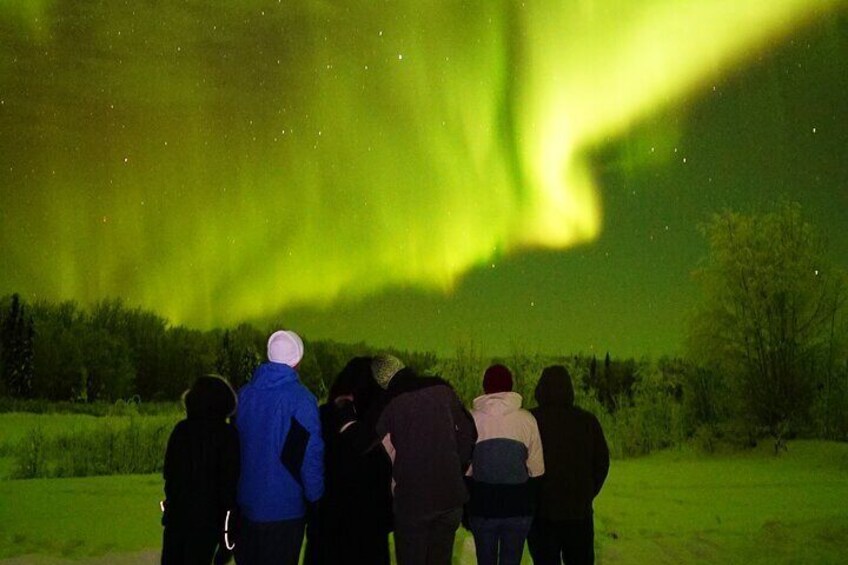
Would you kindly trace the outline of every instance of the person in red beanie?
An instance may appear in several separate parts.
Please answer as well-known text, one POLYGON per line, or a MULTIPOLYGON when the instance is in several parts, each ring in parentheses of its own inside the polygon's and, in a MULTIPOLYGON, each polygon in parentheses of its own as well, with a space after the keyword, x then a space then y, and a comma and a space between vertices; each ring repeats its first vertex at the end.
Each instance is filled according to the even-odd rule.
POLYGON ((478 432, 478 438, 469 472, 471 496, 468 508, 469 526, 474 538, 478 563, 482 565, 520 565, 525 541, 531 526, 534 509, 533 480, 544 473, 543 451, 536 419, 529 412, 521 408, 522 398, 518 393, 512 392, 513 384, 512 374, 505 365, 496 364, 486 370, 483 380, 484 394, 474 400, 472 413, 478 432))

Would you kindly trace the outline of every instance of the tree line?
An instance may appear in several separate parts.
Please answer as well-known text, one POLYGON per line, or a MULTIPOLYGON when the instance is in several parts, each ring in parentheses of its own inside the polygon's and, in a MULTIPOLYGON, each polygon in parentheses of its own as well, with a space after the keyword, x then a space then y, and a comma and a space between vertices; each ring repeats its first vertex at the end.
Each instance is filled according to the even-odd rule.
MULTIPOLYGON (((480 391, 480 377, 488 364, 501 361, 513 370, 517 389, 531 405, 536 380, 544 365, 559 363, 567 365, 574 375, 581 401, 603 415, 614 416, 622 434, 632 434, 627 450, 636 453, 662 447, 682 437, 698 437, 706 444, 724 439, 753 442, 761 436, 772 436, 779 446, 785 437, 797 434, 848 440, 848 295, 845 272, 829 259, 824 239, 804 220, 799 205, 782 202, 763 214, 717 213, 701 227, 711 251, 695 274, 703 289, 703 301, 690 322, 684 358, 626 359, 588 355, 541 356, 519 351, 505 358, 488 358, 472 343, 458 344, 454 356, 441 358, 430 352, 391 351, 421 373, 438 373, 451 381, 467 405, 480 391)), ((0 298, 0 396, 81 402, 112 401, 136 396, 143 401, 176 400, 195 378, 212 372, 225 376, 238 388, 264 358, 266 338, 272 328, 259 328, 246 323, 230 328, 202 331, 172 324, 154 312, 129 306, 120 300, 104 300, 86 308, 72 301, 54 303, 43 300, 27 303, 16 294, 0 298)), ((299 368, 304 383, 321 399, 334 378, 351 357, 376 353, 369 345, 306 339, 305 355, 299 368)))
MULTIPOLYGON (((258 364, 264 360, 269 328, 259 328, 247 323, 230 328, 203 331, 169 323, 166 319, 149 310, 129 306, 119 299, 104 300, 86 308, 71 300, 57 303, 44 300, 27 303, 17 293, 0 298, 0 396, 81 402, 112 401, 136 396, 145 401, 175 400, 199 376, 212 373, 223 375, 237 387, 247 381, 258 364)), ((299 368, 305 384, 320 398, 349 358, 374 352, 365 343, 345 344, 330 340, 306 341, 305 355, 299 368)), ((430 370, 437 360, 433 353, 394 351, 422 371, 430 370)))

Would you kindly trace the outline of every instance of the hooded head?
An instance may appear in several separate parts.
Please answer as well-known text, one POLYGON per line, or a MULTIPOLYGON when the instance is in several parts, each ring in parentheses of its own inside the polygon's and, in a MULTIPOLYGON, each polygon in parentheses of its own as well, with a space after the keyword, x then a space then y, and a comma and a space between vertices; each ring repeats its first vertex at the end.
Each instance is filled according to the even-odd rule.
POLYGON ((489 394, 512 391, 513 385, 512 375, 508 368, 501 364, 496 364, 489 367, 485 372, 483 380, 483 388, 485 394, 489 394))
POLYGON ((329 392, 328 402, 332 402, 340 396, 353 395, 356 409, 358 414, 365 414, 371 406, 382 393, 382 390, 373 377, 371 368, 373 359, 369 357, 355 357, 349 361, 336 378, 329 392))
POLYGON ((298 365, 303 356, 304 350, 304 346, 300 337, 294 331, 281 330, 274 333, 269 337, 267 351, 268 358, 271 362, 284 364, 294 368, 298 365))
POLYGON ((371 365, 372 372, 374 380, 384 389, 387 389, 393 377, 406 366, 401 361, 392 355, 386 354, 382 354, 373 358, 371 365))
POLYGON ((543 370, 535 391, 535 399, 540 407, 549 407, 565 408, 573 406, 574 402, 574 391, 571 377, 567 369, 564 366, 558 365, 548 367, 543 370))
POLYGON ((237 397, 229 383, 221 377, 216 375, 207 375, 198 378, 184 395, 183 399, 188 419, 203 419, 224 420, 235 413, 237 402, 237 397))

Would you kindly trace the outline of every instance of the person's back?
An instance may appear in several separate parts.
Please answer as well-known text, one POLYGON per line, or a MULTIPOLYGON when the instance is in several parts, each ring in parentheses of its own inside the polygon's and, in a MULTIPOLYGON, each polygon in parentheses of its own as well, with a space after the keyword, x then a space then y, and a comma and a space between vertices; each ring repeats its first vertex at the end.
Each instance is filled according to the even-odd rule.
POLYGON ((471 490, 471 499, 467 508, 470 528, 474 536, 478 563, 482 565, 519 565, 524 545, 532 521, 534 500, 531 481, 544 473, 543 452, 536 420, 529 412, 521 408, 522 398, 518 393, 512 392, 512 375, 504 365, 493 365, 487 369, 483 381, 484 395, 475 398, 472 412, 478 433, 478 441, 474 450, 472 467, 469 471, 471 490))
POLYGON ((390 565, 388 537, 392 527, 391 462, 377 441, 372 410, 380 408, 383 391, 375 382, 371 374, 371 357, 359 357, 351 360, 337 377, 330 390, 327 401, 320 409, 322 429, 325 448, 325 493, 317 510, 311 517, 307 531, 307 546, 304 563, 308 565, 334 565, 353 564, 390 565))
POLYGON ((296 564, 303 536, 307 504, 317 502, 323 494, 323 444, 316 399, 300 382, 295 368, 303 355, 303 343, 294 332, 278 331, 269 338, 268 353, 269 362, 258 367, 249 383, 239 391, 239 409, 236 423, 241 445, 241 474, 238 487, 238 502, 241 515, 241 530, 235 553, 236 561, 245 565, 296 564))
POLYGON ((225 420, 235 411, 236 398, 228 383, 219 377, 206 376, 197 379, 185 396, 186 418, 176 425, 169 439, 164 464, 165 495, 163 522, 164 527, 162 563, 166 565, 170 563, 209 562, 222 535, 226 513, 235 508, 236 486, 239 475, 239 444, 236 429, 225 420))
POLYGON ((560 556, 568 563, 592 563, 594 559, 593 546, 593 515, 592 502, 600 491, 609 471, 609 453, 600 424, 594 415, 574 405, 574 393, 570 375, 563 366, 552 366, 544 370, 537 386, 535 394, 538 405, 532 412, 537 421, 545 455, 545 475, 542 480, 536 519, 528 541, 535 564, 559 563, 560 556))
POLYGON ((375 380, 387 389, 387 402, 376 425, 377 433, 392 461, 396 552, 399 565, 450 563, 453 541, 462 513, 462 507, 469 497, 462 477, 470 462, 476 435, 473 419, 462 406, 455 392, 445 381, 435 377, 419 377, 397 360, 388 356, 379 356, 374 360, 375 380))
MULTIPOLYGON (((465 451, 470 459, 471 451, 470 447, 460 445, 457 436, 456 395, 449 386, 432 378, 410 377, 418 382, 410 383, 412 390, 389 390, 389 394, 398 392, 390 401, 378 423, 378 432, 384 437, 390 434, 386 441, 393 464, 395 514, 423 515, 460 506, 467 500, 467 492, 460 471, 469 461, 463 461, 461 450, 465 451)), ((407 376, 398 376, 399 381, 407 376)))
POLYGON ((237 423, 241 444, 243 467, 239 484, 238 501, 242 514, 253 521, 264 522, 289 519, 304 516, 306 508, 305 499, 317 500, 322 490, 322 472, 318 470, 315 461, 305 459, 307 445, 311 435, 310 430, 320 430, 315 397, 301 384, 294 369, 284 364, 266 363, 258 368, 252 380, 239 391, 239 414, 237 423), (302 470, 304 463, 313 467, 302 470))

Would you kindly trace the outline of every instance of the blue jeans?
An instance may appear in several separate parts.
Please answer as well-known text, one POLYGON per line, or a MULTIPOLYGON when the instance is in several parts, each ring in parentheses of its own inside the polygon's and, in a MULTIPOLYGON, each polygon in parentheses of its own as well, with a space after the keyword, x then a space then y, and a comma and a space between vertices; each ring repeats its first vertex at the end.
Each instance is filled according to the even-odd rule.
POLYGON ((470 516, 470 528, 474 538, 478 565, 520 565, 525 541, 532 523, 532 517, 528 516, 501 518, 487 518, 470 516))

